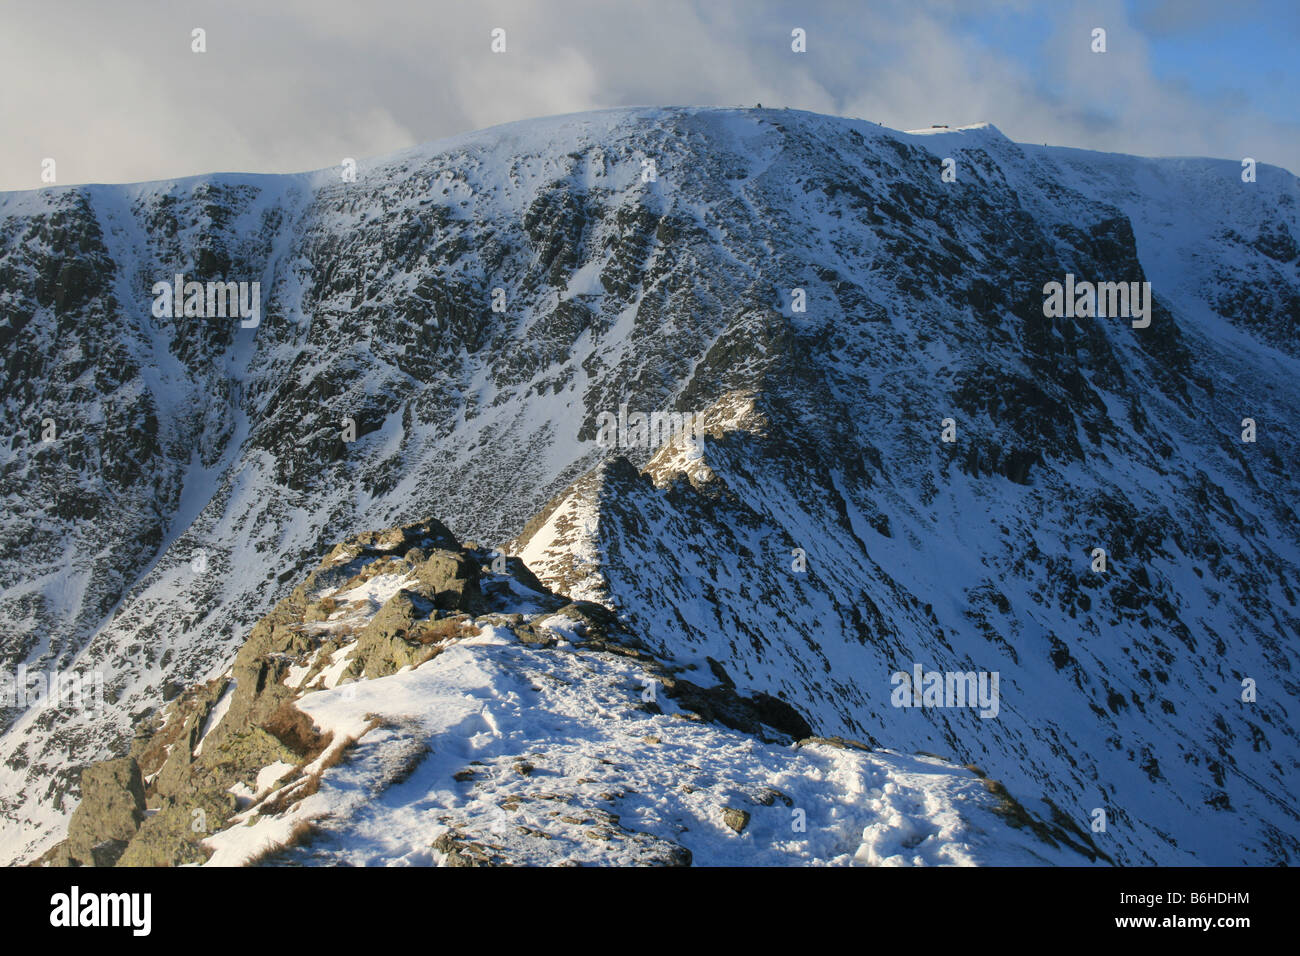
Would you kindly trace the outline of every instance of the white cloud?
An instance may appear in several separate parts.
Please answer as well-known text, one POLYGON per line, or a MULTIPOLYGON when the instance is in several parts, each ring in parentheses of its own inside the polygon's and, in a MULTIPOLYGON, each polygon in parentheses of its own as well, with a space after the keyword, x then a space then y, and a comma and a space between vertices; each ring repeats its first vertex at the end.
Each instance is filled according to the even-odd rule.
MULTIPOLYGON (((0 122, 6 132, 0 151, 0 188, 35 188, 43 156, 57 158, 60 182, 149 180, 221 170, 281 172, 335 165, 343 156, 373 156, 456 133, 525 117, 625 105, 673 104, 786 106, 869 118, 898 128, 989 120, 1015 139, 1146 154, 1250 155, 1296 169, 1300 138, 1297 125, 1243 111, 1228 93, 1211 103, 1154 77, 1146 38, 1117 0, 1069 8, 1050 5, 1039 43, 1012 59, 971 34, 969 5, 922 0, 808 5, 737 0, 662 0, 611 4, 591 1, 436 3, 387 1, 295 0, 272 7, 258 0, 230 0, 174 5, 67 0, 56 5, 20 0, 6 6, 0 40, 0 122), (1088 52, 1089 30, 1096 24, 1109 30, 1110 53, 1088 52), (808 30, 808 53, 790 53, 790 28, 808 30), (207 29, 208 53, 190 53, 190 29, 207 29), (490 53, 490 29, 507 29, 508 53, 490 53)), ((986 4, 980 14, 999 17, 1028 9, 1020 2, 986 4)), ((1167 24, 1165 10, 1144 16, 1167 24)))

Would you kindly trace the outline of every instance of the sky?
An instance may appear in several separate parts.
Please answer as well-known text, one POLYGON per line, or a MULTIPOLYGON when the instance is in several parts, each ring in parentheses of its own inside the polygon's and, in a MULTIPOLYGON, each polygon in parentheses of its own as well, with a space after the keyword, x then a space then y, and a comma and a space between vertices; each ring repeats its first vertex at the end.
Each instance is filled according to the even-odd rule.
POLYGON ((1300 8, 1294 0, 1040 0, 802 0, 294 0, 0 0, 0 190, 40 188, 45 159, 53 159, 57 184, 143 181, 222 171, 274 173, 323 168, 518 119, 619 106, 678 105, 787 107, 868 119, 896 129, 989 122, 1017 140, 1154 156, 1187 155, 1254 159, 1300 172, 1300 8), (795 27, 806 31, 806 53, 790 49, 795 27), (1092 52, 1095 28, 1106 30, 1106 53, 1092 52), (505 30, 505 52, 490 49, 495 28, 505 30), (206 52, 193 51, 193 30, 205 30, 206 52))

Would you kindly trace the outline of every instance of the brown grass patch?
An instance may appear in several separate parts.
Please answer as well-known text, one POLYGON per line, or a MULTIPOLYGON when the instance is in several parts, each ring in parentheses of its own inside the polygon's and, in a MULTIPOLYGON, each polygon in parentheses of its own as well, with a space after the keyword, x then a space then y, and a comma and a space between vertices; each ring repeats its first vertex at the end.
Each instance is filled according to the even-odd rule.
POLYGON ((309 845, 321 831, 314 819, 303 819, 294 824, 285 840, 281 843, 269 843, 246 861, 243 866, 253 866, 264 865, 293 847, 309 845))
POLYGON ((480 628, 468 622, 468 617, 448 617, 419 622, 418 626, 406 638, 413 643, 428 644, 456 638, 478 636, 481 632, 480 628))
MULTIPOLYGON (((345 760, 355 748, 359 737, 349 737, 339 746, 327 754, 313 773, 283 786, 265 799, 258 805, 258 812, 263 815, 279 815, 295 804, 319 791, 322 776, 324 772, 345 760)), ((301 775, 306 767, 323 754, 332 741, 332 734, 321 737, 324 745, 308 759, 304 759, 295 769, 295 773, 301 775)), ((374 717, 361 735, 386 723, 380 718, 374 717)))
POLYGON ((321 734, 306 714, 296 708, 292 702, 286 700, 271 716, 263 726, 265 730, 277 739, 302 759, 303 763, 309 763, 321 754, 330 744, 333 734, 321 734))

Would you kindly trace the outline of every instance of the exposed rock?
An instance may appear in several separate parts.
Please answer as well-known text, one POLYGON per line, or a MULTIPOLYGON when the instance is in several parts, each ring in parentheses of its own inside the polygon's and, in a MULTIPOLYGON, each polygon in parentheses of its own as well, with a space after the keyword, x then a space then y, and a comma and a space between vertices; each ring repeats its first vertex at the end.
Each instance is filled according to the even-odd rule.
POLYGON ((430 552, 427 558, 413 569, 420 586, 421 593, 428 597, 439 609, 476 612, 482 610, 482 596, 479 585, 479 563, 465 552, 441 549, 430 552))
POLYGON ((353 656, 361 662, 364 676, 372 679, 393 673, 405 666, 414 665, 432 656, 433 650, 415 640, 418 623, 433 609, 417 595, 403 590, 387 602, 360 633, 353 656))
POLYGON ((444 855, 444 865, 450 867, 478 867, 500 865, 498 857, 481 845, 450 831, 441 835, 432 842, 433 848, 444 855))
POLYGON ((770 737, 766 727, 788 738, 795 739, 813 730, 807 721, 789 704, 769 695, 761 693, 752 698, 743 697, 731 686, 723 685, 712 688, 704 688, 688 680, 663 673, 659 676, 666 695, 680 706, 698 714, 705 720, 716 721, 733 729, 763 737, 770 737))
POLYGON ((126 757, 91 765, 82 774, 82 800, 70 821, 67 842, 67 852, 70 858, 83 865, 108 866, 116 863, 127 843, 136 833, 144 819, 145 799, 140 770, 134 758, 126 757))
POLYGON ((736 684, 727 673, 722 664, 711 657, 706 657, 706 661, 715 677, 723 686, 734 689, 736 684))
POLYGON ((170 866, 204 862, 210 854, 202 845, 203 838, 224 826, 236 809, 235 797, 221 790, 214 788, 203 792, 189 792, 184 798, 168 804, 146 819, 126 848, 118 862, 118 866, 170 866))
POLYGON ((789 807, 793 806, 793 802, 791 798, 779 790, 773 787, 762 787, 754 797, 756 803, 765 806, 773 806, 776 800, 780 800, 785 806, 789 807))
POLYGON ((797 740, 810 736, 814 733, 813 728, 803 716, 788 702, 764 692, 758 692, 751 698, 757 710, 758 719, 763 723, 797 740))
POLYGON ((724 824, 737 833, 742 833, 749 823, 750 815, 747 811, 740 809, 728 807, 722 807, 722 814, 724 824))

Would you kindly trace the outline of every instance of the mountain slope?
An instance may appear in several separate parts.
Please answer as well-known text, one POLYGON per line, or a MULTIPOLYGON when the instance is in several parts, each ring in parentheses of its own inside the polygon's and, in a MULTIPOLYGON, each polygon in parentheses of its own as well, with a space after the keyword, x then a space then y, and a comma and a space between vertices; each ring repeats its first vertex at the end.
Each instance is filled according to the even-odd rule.
POLYGON ((1015 145, 990 126, 917 135, 788 110, 613 110, 501 127, 360 165, 356 183, 329 172, 282 177, 224 175, 138 186, 57 189, 0 195, 0 396, 20 431, 0 454, 0 590, 6 667, 102 670, 111 702, 103 717, 5 707, 0 769, 5 859, 28 857, 51 845, 77 798, 77 767, 124 750, 134 726, 182 687, 223 672, 250 628, 309 570, 328 543, 356 532, 442 514, 460 538, 517 544, 527 563, 558 592, 609 601, 666 656, 711 656, 754 691, 784 691, 821 732, 975 761, 1026 799, 1037 793, 1076 823, 1105 807, 1119 861, 1292 861, 1297 851, 1294 663, 1300 530, 1295 510, 1296 324, 1300 314, 1295 177, 1267 166, 1247 185, 1232 161, 1142 159, 1015 145), (598 445, 598 418, 624 404, 634 411, 712 412, 716 434, 660 470, 661 489, 634 476, 653 450, 598 445), (1000 671, 1005 694, 999 718, 889 706, 890 674, 912 667, 1000 671), (150 288, 175 275, 262 282, 262 323, 152 316, 150 288), (1042 286, 1069 273, 1096 281, 1152 281, 1155 309, 1143 330, 1120 318, 1045 318, 1042 286), (1090 571, 1092 548, 1107 548, 1109 571, 1090 571), (1258 682, 1258 702, 1240 702, 1242 677, 1258 682), (941 182, 939 161, 957 158, 957 182, 941 182), (1257 443, 1239 441, 1244 417, 1258 422, 1257 443), (957 442, 941 441, 942 419, 953 418, 957 442), (794 548, 804 549, 807 572, 791 572, 794 548), (358 441, 340 440, 344 418, 354 420, 358 441), (59 437, 40 441, 46 417, 59 437))

